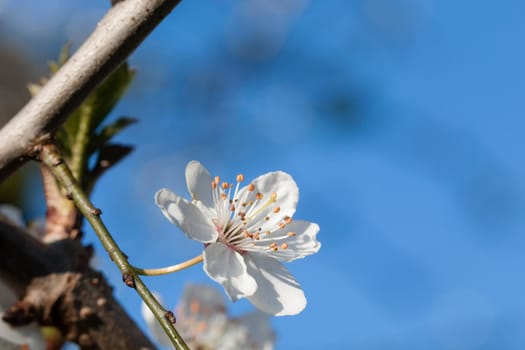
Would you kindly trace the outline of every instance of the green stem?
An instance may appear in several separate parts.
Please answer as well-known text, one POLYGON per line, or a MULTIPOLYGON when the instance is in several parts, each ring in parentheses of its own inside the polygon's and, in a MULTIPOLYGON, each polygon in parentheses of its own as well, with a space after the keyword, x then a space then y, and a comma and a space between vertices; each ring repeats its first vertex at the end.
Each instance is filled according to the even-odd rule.
POLYGON ((132 266, 135 272, 140 275, 151 276, 155 276, 167 274, 177 272, 195 265, 203 261, 203 255, 198 256, 193 258, 189 260, 182 263, 166 267, 153 269, 145 269, 139 268, 132 266))
POLYGON ((42 146, 39 154, 41 162, 48 166, 50 170, 57 180, 64 188, 67 194, 74 202, 80 211, 91 225, 111 259, 113 260, 123 275, 123 279, 128 286, 134 287, 139 295, 150 309, 159 322, 176 349, 190 350, 169 319, 172 314, 165 309, 161 305, 141 280, 138 274, 129 263, 126 256, 120 249, 100 218, 101 212, 90 201, 64 161, 57 147, 53 144, 47 144, 42 146))

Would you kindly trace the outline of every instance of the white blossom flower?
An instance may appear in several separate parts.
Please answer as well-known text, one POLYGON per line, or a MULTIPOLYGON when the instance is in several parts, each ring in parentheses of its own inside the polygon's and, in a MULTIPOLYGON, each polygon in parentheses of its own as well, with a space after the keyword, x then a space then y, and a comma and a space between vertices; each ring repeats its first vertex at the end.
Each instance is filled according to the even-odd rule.
MULTIPOLYGON (((214 288, 206 285, 187 285, 176 309, 177 329, 184 340, 191 349, 212 350, 272 350, 275 342, 275 335, 270 326, 268 315, 258 311, 248 313, 238 318, 228 318, 224 297, 214 288)), ((155 339, 165 347, 171 344, 161 327, 149 309, 142 303, 142 314, 150 331, 155 339)))
POLYGON ((239 185, 245 180, 241 173, 236 177, 236 185, 220 181, 219 177, 212 178, 204 166, 196 161, 190 161, 186 168, 186 181, 192 200, 188 201, 167 189, 161 189, 155 196, 156 203, 168 219, 175 224, 190 238, 204 243, 204 271, 215 281, 222 284, 228 296, 233 302, 245 296, 260 310, 273 315, 293 315, 302 311, 306 305, 306 299, 299 284, 281 262, 288 262, 317 252, 321 244, 315 239, 319 228, 318 224, 300 220, 292 220, 299 197, 298 187, 290 175, 281 171, 271 172, 260 176, 243 188, 239 185))

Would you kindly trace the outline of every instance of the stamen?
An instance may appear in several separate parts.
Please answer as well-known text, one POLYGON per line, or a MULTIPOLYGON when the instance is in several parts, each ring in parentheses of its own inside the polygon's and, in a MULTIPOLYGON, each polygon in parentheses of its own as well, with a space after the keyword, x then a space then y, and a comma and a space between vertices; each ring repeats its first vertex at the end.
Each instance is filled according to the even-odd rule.
POLYGON ((250 192, 254 191, 255 187, 253 183, 252 183, 248 185, 248 189, 250 192))
POLYGON ((269 247, 269 248, 273 250, 277 250, 278 249, 277 247, 277 243, 274 242, 270 244, 269 247))
POLYGON ((221 196, 221 199, 225 200, 227 197, 226 193, 221 193, 220 198, 221 196))
POLYGON ((272 202, 276 202, 277 198, 277 194, 276 192, 272 192, 271 196, 271 200, 272 202))
POLYGON ((214 181, 216 184, 219 184, 220 180, 220 177, 219 176, 215 176, 214 181))
POLYGON ((227 182, 223 182, 221 185, 224 190, 228 189, 229 188, 229 184, 227 182))
POLYGON ((296 236, 296 233, 291 231, 290 233, 289 231, 287 235, 290 237, 296 236))
POLYGON ((197 323, 195 329, 196 327, 197 332, 201 333, 201 332, 205 331, 207 327, 207 323, 204 321, 202 321, 197 323))
POLYGON ((211 184, 213 190, 214 188, 214 191, 217 187, 217 183, 213 181, 211 184))
POLYGON ((292 218, 290 216, 286 216, 284 219, 285 224, 287 224, 287 225, 291 223, 292 222, 292 218))
POLYGON ((283 249, 283 250, 288 248, 288 244, 286 243, 282 243, 281 245, 281 249, 283 249))
POLYGON ((261 200, 263 198, 263 194, 259 192, 258 192, 255 197, 257 201, 258 200, 261 200))
POLYGON ((192 300, 192 302, 190 304, 190 312, 195 314, 199 312, 199 310, 200 306, 198 301, 196 300, 192 300))
POLYGON ((278 213, 280 211, 280 207, 278 206, 274 208, 273 211, 274 213, 278 213))
POLYGON ((244 180, 244 175, 242 174, 238 174, 236 178, 237 182, 243 182, 244 180))
POLYGON ((266 231, 265 233, 268 237, 271 233, 270 231, 266 231))
POLYGON ((279 228, 282 229, 286 228, 284 227, 286 226, 284 222, 280 222, 279 224, 279 228))
POLYGON ((230 211, 235 212, 235 206, 232 204, 230 207, 230 211))

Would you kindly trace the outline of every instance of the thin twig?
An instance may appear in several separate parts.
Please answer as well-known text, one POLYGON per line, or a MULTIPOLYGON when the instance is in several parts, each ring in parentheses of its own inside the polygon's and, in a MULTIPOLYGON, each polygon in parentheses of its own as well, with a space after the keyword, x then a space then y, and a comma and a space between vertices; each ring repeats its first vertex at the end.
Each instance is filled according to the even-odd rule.
POLYGON ((101 211, 93 205, 73 176, 70 169, 63 160, 59 150, 54 144, 45 144, 37 148, 39 160, 47 166, 56 178, 59 183, 64 187, 68 195, 75 203, 92 227, 110 257, 118 267, 122 274, 124 282, 130 287, 135 288, 137 292, 158 320, 175 347, 178 349, 190 350, 189 349, 170 321, 173 317, 172 313, 163 308, 142 281, 132 266, 128 263, 126 255, 122 252, 105 226, 100 217, 101 211))
POLYGON ((103 79, 129 56, 134 50, 174 7, 178 4, 181 0, 128 0, 117 2, 107 13, 87 40, 68 61, 47 83, 31 101, 22 108, 0 131, 0 181, 6 177, 29 159, 29 152, 45 138, 53 133, 103 79))
POLYGON ((193 258, 182 263, 170 266, 159 268, 152 269, 148 269, 140 268, 133 266, 133 268, 137 274, 147 276, 154 276, 163 275, 180 271, 195 265, 203 261, 203 256, 202 254, 193 258))

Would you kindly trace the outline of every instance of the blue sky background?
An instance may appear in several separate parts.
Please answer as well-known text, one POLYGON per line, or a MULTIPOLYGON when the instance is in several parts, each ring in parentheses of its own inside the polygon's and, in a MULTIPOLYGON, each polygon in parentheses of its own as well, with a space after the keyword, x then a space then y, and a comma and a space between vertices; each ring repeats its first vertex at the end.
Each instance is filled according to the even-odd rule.
MULTIPOLYGON (((278 334, 277 349, 452 349, 523 349, 525 345, 525 308, 524 163, 525 51, 523 46, 525 2, 506 0, 495 2, 437 0, 237 0, 184 1, 134 54, 129 61, 139 71, 133 86, 112 115, 133 115, 141 121, 120 136, 120 141, 136 145, 136 151, 107 175, 97 186, 93 200, 104 211, 104 220, 134 264, 146 267, 170 265, 198 255, 201 248, 166 221, 153 203, 153 194, 163 186, 185 195, 184 167, 191 158, 200 160, 215 174, 232 179, 241 171, 248 179, 278 168, 293 175, 302 191, 296 217, 319 223, 322 248, 317 255, 287 265, 304 287, 309 303, 305 311, 297 317, 274 318, 272 322, 278 334)), ((4 0, 0 2, 0 39, 36 58, 42 72, 66 39, 77 47, 108 8, 105 1, 68 1, 4 0)), ((149 286, 163 294, 167 305, 175 305, 186 281, 212 283, 198 266, 178 274, 146 279, 149 286)), ((97 246, 97 262, 115 286, 118 298, 141 325, 138 296, 121 284, 118 270, 107 259, 89 228, 85 240, 97 246)), ((231 305, 235 316, 252 307, 246 301, 231 305)), ((43 215, 42 199, 33 200, 31 214, 43 215)))

